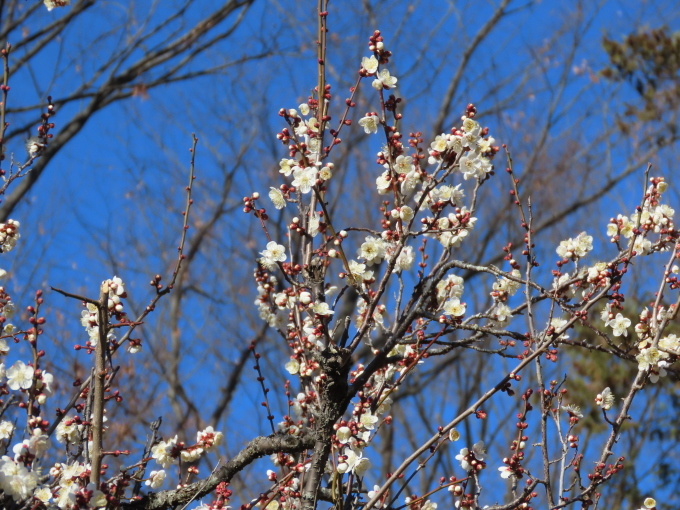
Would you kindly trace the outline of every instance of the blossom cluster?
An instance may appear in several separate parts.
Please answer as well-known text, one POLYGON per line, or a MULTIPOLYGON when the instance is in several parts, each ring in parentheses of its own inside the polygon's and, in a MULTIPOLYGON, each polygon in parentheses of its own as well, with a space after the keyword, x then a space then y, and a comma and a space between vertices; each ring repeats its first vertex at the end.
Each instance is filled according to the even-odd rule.
POLYGON ((56 7, 64 7, 70 5, 71 0, 44 0, 44 4, 49 12, 50 11, 52 10, 56 7))
MULTIPOLYGON (((121 278, 114 276, 113 278, 105 281, 102 285, 107 288, 107 317, 114 317, 120 321, 125 320, 124 306, 122 300, 127 297, 124 284, 121 278)), ((92 347, 96 346, 99 340, 100 330, 98 310, 98 305, 89 302, 84 304, 85 308, 81 313, 81 324, 85 329, 89 337, 88 346, 92 347)), ((107 341, 111 343, 116 342, 116 338, 113 330, 107 328, 107 341)), ((139 352, 142 346, 138 343, 131 343, 128 350, 129 352, 134 353, 139 352)))
POLYGON ((478 472, 485 468, 486 464, 484 461, 486 454, 485 446, 483 441, 476 442, 471 449, 466 447, 466 448, 461 449, 460 453, 455 458, 461 463, 461 467, 467 472, 472 471, 478 472))
MULTIPOLYGON (((383 234, 383 237, 367 236, 358 250, 358 256, 364 259, 366 265, 373 265, 380 264, 384 259, 391 260, 395 254, 400 249, 400 245, 389 238, 388 234, 383 234)), ((397 273, 410 270, 415 259, 415 255, 411 246, 404 246, 399 252, 394 265, 393 272, 397 273)), ((406 222, 410 221, 413 217, 413 210, 407 206, 402 206, 399 211, 395 210, 393 217, 397 217, 406 222)), ((371 278, 365 278, 363 273, 357 270, 357 274, 361 273, 362 278, 365 280, 371 278)))
POLYGON ((21 236, 19 231, 20 223, 15 220, 10 219, 5 223, 0 223, 0 252, 9 252, 15 247, 18 240, 21 236))
POLYGON ((558 255, 564 259, 568 259, 577 260, 586 256, 593 248, 593 237, 582 231, 576 238, 572 239, 572 238, 562 241, 556 250, 558 255))
MULTIPOLYGON (((347 98, 348 109, 338 130, 329 129, 333 141, 326 147, 320 146, 331 117, 320 107, 325 101, 311 97, 296 109, 281 109, 279 113, 289 125, 276 135, 287 147, 288 155, 279 162, 278 174, 285 183, 270 188, 269 197, 277 211, 296 204, 297 212, 288 223, 285 243, 273 242, 265 210, 254 205, 259 193, 246 198, 246 211, 258 217, 268 240, 254 273, 258 294, 255 302, 261 318, 275 328, 290 350, 284 368, 297 381, 285 383, 289 411, 278 424, 278 434, 301 437, 329 414, 324 392, 333 376, 324 363, 330 357, 352 363, 347 383, 357 387, 333 423, 329 458, 321 469, 307 457, 284 453, 272 454, 273 464, 284 467, 285 479, 268 470, 266 479, 277 484, 258 500, 264 506, 294 510, 302 504, 297 473, 319 468, 346 492, 360 491, 371 464, 371 443, 381 427, 391 425, 390 405, 403 380, 431 357, 459 347, 489 351, 476 342, 490 335, 509 338, 499 342, 503 357, 536 360, 541 355, 554 362, 562 346, 583 344, 571 328, 588 321, 594 303, 607 301, 600 315, 608 332, 597 331, 611 346, 625 343, 632 323, 623 307, 624 297, 620 282, 633 257, 667 249, 677 237, 672 220, 675 211, 659 202, 666 185, 661 178, 654 178, 639 211, 629 217, 620 216, 609 224, 607 232, 620 250, 615 260, 578 267, 593 248, 593 237, 586 232, 560 242, 555 251, 559 256, 551 287, 544 288, 521 270, 522 264, 512 256, 510 242, 503 249, 510 268, 506 273, 491 265, 481 267, 454 260, 453 253, 477 228, 478 188, 493 175, 493 158, 499 151, 488 129, 479 124, 474 105, 469 105, 458 126, 425 144, 421 133, 409 133, 408 145, 398 127, 400 99, 389 93, 400 82, 387 69, 390 56, 378 31, 370 39, 371 56, 363 57, 359 71, 360 82, 367 77, 380 99, 379 111, 369 111, 357 122, 365 135, 379 134, 386 139, 376 157, 375 189, 380 197, 380 229, 361 225, 336 230, 329 205, 334 166, 327 161, 334 146, 340 143, 339 129, 352 124, 348 114, 356 104, 347 98), (484 313, 471 314, 463 298, 465 283, 456 268, 494 276, 484 313), (532 329, 522 333, 509 329, 513 313, 525 316, 532 329), (363 364, 353 357, 359 345, 381 362, 363 364), (548 319, 537 327, 535 317, 547 301, 552 307, 548 319), (521 287, 527 289, 525 306, 509 307, 521 287), (405 288, 413 277, 417 282, 410 296, 405 288), (621 239, 631 240, 628 247, 621 248, 621 239), (526 350, 515 353, 516 341, 526 350), (433 253, 439 260, 427 262, 433 253)), ((666 314, 652 321, 642 317, 635 331, 641 336, 645 327, 653 328, 638 342, 638 366, 654 383, 680 355, 680 340, 670 334, 653 343, 666 314)), ((586 412, 574 404, 563 404, 564 384, 554 380, 540 390, 544 414, 559 423, 567 413, 569 429, 559 435, 564 449, 579 450, 579 437, 574 429, 586 412)), ((512 454, 504 458, 499 477, 517 480, 530 471, 523 464, 530 433, 520 432, 511 445, 512 454)), ((468 478, 475 478, 487 466, 483 440, 456 456, 468 478)), ((465 483, 449 477, 458 508, 476 508, 476 495, 464 494, 465 483)), ((159 445, 161 466, 182 455, 176 439, 159 445)), ((521 375, 511 372, 487 395, 499 391, 512 397, 521 375)), ((368 492, 369 507, 381 508, 388 499, 385 491, 390 482, 368 492)), ((605 411, 613 410, 615 399, 610 387, 595 396, 595 404, 605 411)), ((523 217, 521 225, 526 230, 524 256, 536 267, 529 227, 523 217)), ((406 502, 415 509, 436 509, 436 502, 413 495, 406 502)), ((525 430, 531 392, 527 390, 517 429, 525 430)), ((433 453, 445 440, 442 427, 429 445, 433 453)), ((513 178, 514 205, 520 207, 518 180, 513 178)), ((478 408, 474 413, 478 419, 486 419, 486 412, 478 408)), ((327 85, 322 97, 329 101, 331 87, 327 85)), ((579 453, 569 462, 578 469, 579 453)), ((531 495, 520 506, 528 509, 531 495)))
MULTIPOLYGON (((214 451, 224 441, 224 436, 222 432, 216 431, 210 426, 205 429, 197 433, 196 444, 187 446, 184 442, 178 440, 177 435, 168 440, 161 440, 151 449, 152 457, 163 469, 167 469, 174 464, 178 464, 180 460, 187 463, 197 461, 204 452, 214 451)), ((166 475, 160 475, 157 471, 154 478, 163 480, 166 475)))
POLYGON ((484 138, 488 133, 488 129, 482 128, 480 124, 470 116, 464 116, 461 128, 452 130, 450 134, 442 134, 437 136, 430 146, 428 162, 432 164, 443 164, 448 158, 457 160, 458 167, 464 179, 484 179, 494 169, 491 160, 496 151, 493 145, 495 141, 493 137, 484 138))
POLYGON ((654 314, 647 308, 643 309, 639 321, 634 328, 639 338, 637 346, 639 352, 636 356, 639 371, 647 372, 652 383, 658 382, 659 378, 667 375, 666 369, 675 361, 680 359, 680 339, 674 334, 670 334, 659 339, 657 345, 653 343, 660 325, 666 322, 675 313, 673 308, 666 309, 662 307, 654 314))
POLYGON ((662 194, 669 188, 663 177, 655 177, 650 179, 651 183, 647 190, 641 211, 636 211, 629 217, 619 214, 616 219, 611 219, 607 227, 607 234, 613 243, 619 243, 622 238, 627 239, 629 243, 633 242, 633 249, 637 255, 647 255, 655 250, 663 250, 667 248, 669 243, 675 242, 671 234, 674 230, 674 209, 667 205, 661 203, 662 194), (654 244, 649 237, 650 234, 658 234, 658 240, 654 244))
POLYGON ((506 304, 509 298, 516 294, 521 285, 520 272, 518 269, 513 269, 510 274, 514 279, 508 278, 504 276, 499 277, 492 285, 492 291, 490 294, 494 301, 494 305, 491 311, 491 315, 494 323, 501 324, 508 322, 512 317, 512 309, 506 304))

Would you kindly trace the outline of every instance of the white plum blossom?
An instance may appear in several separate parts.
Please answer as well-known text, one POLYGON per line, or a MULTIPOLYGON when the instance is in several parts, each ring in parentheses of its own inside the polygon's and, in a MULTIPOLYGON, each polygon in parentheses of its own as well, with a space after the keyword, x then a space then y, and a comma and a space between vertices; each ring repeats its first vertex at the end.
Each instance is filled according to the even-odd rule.
POLYGON ((648 255, 652 250, 652 242, 648 238, 640 236, 636 236, 634 244, 634 250, 637 254, 641 256, 648 255))
POLYGON ((561 406, 562 410, 566 411, 569 415, 578 418, 583 418, 583 415, 579 406, 572 404, 568 405, 565 405, 561 406))
POLYGON ((292 375, 299 373, 300 369, 300 364, 298 360, 294 358, 291 358, 285 365, 285 369, 292 375))
POLYGON ((564 259, 571 259, 576 260, 584 257, 587 253, 593 249, 592 240, 593 240, 592 236, 588 236, 586 232, 582 232, 574 239, 572 238, 562 241, 556 250, 557 254, 564 259))
POLYGON ((169 468, 171 465, 176 464, 179 460, 179 456, 177 451, 177 435, 175 437, 167 441, 162 440, 155 445, 151 450, 152 456, 156 461, 159 464, 165 469, 169 468))
POLYGON ((474 468, 469 462, 469 456, 472 455, 475 459, 479 461, 483 461, 485 457, 484 441, 479 441, 473 446, 471 450, 467 448, 461 449, 460 454, 456 456, 456 460, 460 461, 462 467, 465 471, 469 471, 474 468))
POLYGON ((27 440, 24 440, 29 452, 36 457, 40 457, 43 453, 49 449, 50 445, 50 441, 49 436, 43 433, 40 428, 33 429, 31 437, 27 440))
POLYGON ((334 311, 330 309, 328 303, 324 302, 317 302, 312 306, 312 310, 315 314, 323 316, 329 316, 334 314, 334 311))
POLYGON ((454 442, 460 439, 461 436, 457 429, 453 428, 449 431, 449 440, 452 442, 454 442))
POLYGON ((673 224, 672 220, 675 211, 669 206, 665 204, 660 204, 650 209, 651 218, 651 222, 653 226, 653 232, 658 233, 664 229, 673 229, 673 224))
POLYGON ((279 163, 280 168, 279 172, 283 174, 284 176, 289 177, 293 171, 296 166, 296 161, 292 159, 288 159, 284 158, 279 163))
POLYGON ((680 355, 680 340, 675 334, 671 334, 659 340, 658 346, 666 355, 666 351, 680 355))
POLYGON ((414 212, 412 208, 407 205, 402 205, 398 210, 394 209, 390 214, 396 219, 398 218, 405 222, 409 222, 414 216, 414 212))
POLYGON ((114 277, 103 282, 102 285, 108 287, 108 302, 107 304, 109 313, 122 313, 124 307, 121 299, 126 297, 126 294, 124 284, 121 278, 114 276, 114 277))
POLYGON ((309 193, 316 182, 318 170, 314 167, 301 168, 297 167, 293 172, 294 179, 291 184, 296 187, 304 194, 309 193))
MULTIPOLYGON (((13 302, 9 301, 0 307, 2 315, 7 319, 11 319, 14 315, 15 311, 15 306, 13 302)), ((0 291, 4 291, 4 287, 0 287, 0 291)))
POLYGON ((568 273, 564 273, 554 279, 552 284, 552 288, 557 291, 561 292, 571 292, 572 296, 574 293, 574 287, 565 286, 570 279, 571 279, 571 275, 568 273))
POLYGON ((224 439, 224 435, 222 432, 214 430, 213 426, 207 426, 204 430, 197 432, 197 444, 201 444, 205 451, 209 452, 214 451, 217 447, 223 443, 224 439))
POLYGON ((633 235, 633 231, 635 224, 626 216, 619 214, 616 219, 611 221, 607 226, 607 237, 613 237, 617 235, 621 235, 625 238, 631 238, 633 235))
POLYGON ((421 510, 436 510, 438 506, 438 504, 429 500, 428 500, 422 505, 421 510))
POLYGON ((76 495, 80 490, 79 484, 75 483, 70 483, 67 485, 62 485, 63 479, 60 482, 60 488, 57 501, 57 506, 63 510, 66 510, 72 508, 76 502, 76 495))
POLYGON ((464 281, 462 277, 450 273, 446 278, 437 283, 436 287, 437 295, 437 299, 439 303, 443 303, 446 299, 459 298, 462 296, 464 289, 464 281))
POLYGON ((357 122, 362 127, 363 127, 366 134, 375 134, 378 132, 379 124, 379 119, 376 114, 368 114, 357 122))
POLYGON ((377 190, 380 195, 386 194, 389 190, 391 185, 391 181, 390 177, 389 170, 384 171, 376 180, 376 186, 377 190))
POLYGON ((158 471, 152 471, 149 475, 149 479, 145 480, 145 485, 149 486, 153 489, 157 489, 161 487, 166 477, 166 473, 165 470, 160 470, 158 471))
POLYGON ((275 241, 270 241, 267 245, 265 250, 261 253, 262 257, 259 261, 266 267, 271 268, 276 266, 276 262, 282 262, 286 260, 285 247, 276 243, 275 241))
POLYGON ((204 450, 201 448, 193 448, 189 449, 180 451, 180 457, 183 463, 189 463, 198 461, 204 450))
MULTIPOLYGON (((552 319, 550 325, 555 331, 556 332, 562 329, 568 322, 566 319, 556 317, 552 319)), ((557 337, 557 339, 564 340, 568 339, 569 337, 566 333, 562 333, 561 335, 557 337)))
POLYGON ((448 148, 448 141, 445 134, 436 136, 434 141, 431 143, 430 147, 434 150, 438 152, 445 152, 448 148))
POLYGON ((370 279, 373 275, 373 271, 366 271, 366 265, 355 261, 350 259, 349 263, 349 270, 351 275, 354 280, 360 283, 364 280, 370 279))
POLYGON ((318 178, 324 181, 326 181, 330 180, 333 174, 332 171, 334 167, 335 166, 331 163, 326 163, 326 165, 319 169, 318 178))
POLYGON ((109 297, 112 297, 114 295, 121 296, 125 293, 124 284, 121 278, 114 276, 113 278, 106 281, 108 285, 109 289, 109 297))
POLYGON ((475 135, 479 135, 481 131, 481 127, 479 123, 473 119, 469 117, 465 117, 463 120, 463 126, 462 124, 463 131, 467 134, 475 135))
POLYGON ((36 388, 41 391, 47 396, 51 396, 53 393, 52 385, 54 382, 54 376, 46 371, 42 371, 40 378, 36 381, 36 388))
POLYGON ((411 156, 405 156, 401 155, 396 158, 394 165, 394 168, 397 173, 402 174, 407 174, 411 172, 415 168, 413 164, 413 160, 411 156))
POLYGON ((361 452, 358 453, 354 450, 350 448, 345 448, 343 455, 345 459, 338 463, 337 470, 340 473, 352 472, 361 477, 371 465, 370 459, 364 457, 361 452))
POLYGON ((70 465, 59 464, 59 470, 52 476, 57 476, 60 472, 60 487, 67 487, 73 484, 74 480, 82 475, 86 471, 89 469, 89 466, 84 465, 77 462, 70 465))
POLYGON ((44 4, 48 11, 50 11, 56 7, 62 7, 67 6, 70 4, 71 0, 44 0, 44 4))
MULTIPOLYGON (((368 490, 367 496, 368 500, 370 500, 374 498, 378 493, 380 489, 380 485, 374 485, 374 486, 373 490, 369 491, 368 490)), ((382 508, 383 504, 380 500, 373 506, 378 509, 382 508)))
POLYGON ((472 451, 477 459, 478 460, 484 460, 486 453, 485 445, 484 441, 479 441, 473 445, 472 451))
POLYGON ((644 372, 649 372, 649 378, 652 383, 658 382, 659 378, 667 375, 665 368, 670 364, 665 360, 669 355, 653 347, 648 347, 650 348, 641 349, 639 354, 635 357, 638 362, 638 370, 644 372))
POLYGON ((45 504, 49 503, 52 497, 52 491, 46 487, 42 487, 34 491, 33 497, 45 504))
POLYGON ((415 166, 412 166, 412 170, 406 174, 401 183, 400 190, 403 195, 407 195, 413 192, 421 181, 421 177, 420 173, 416 170, 415 166))
POLYGON ((478 152, 484 154, 491 152, 494 144, 496 140, 492 137, 489 136, 488 138, 478 138, 477 142, 478 147, 477 148, 478 152))
POLYGON ((460 154, 464 152, 465 147, 463 137, 459 135, 447 135, 447 143, 448 149, 456 153, 456 154, 460 154))
POLYGON ((393 272, 396 273, 403 271, 409 271, 411 268, 415 259, 415 255, 411 246, 405 246, 402 250, 397 258, 393 272))
POLYGON ((34 372, 34 368, 23 363, 23 361, 17 361, 5 372, 8 380, 8 385, 11 390, 29 389, 33 382, 34 372))
POLYGON ((656 507, 657 503, 655 499, 650 497, 648 497, 644 500, 643 505, 644 506, 638 510, 646 510, 651 509, 656 507))
POLYGON ((99 335, 98 320, 98 310, 96 305, 92 303, 86 303, 86 309, 81 312, 81 325, 85 327, 91 342, 95 342, 91 344, 95 346, 99 335))
MULTIPOLYGON (((425 204, 432 206, 438 202, 446 202, 450 201, 453 205, 455 205, 461 202, 465 196, 464 190, 461 188, 461 184, 459 184, 454 187, 454 186, 443 185, 433 189, 427 195, 425 199, 425 204)), ((420 203, 423 191, 420 191, 415 194, 414 199, 416 203, 420 203)))
POLYGON ((619 336, 628 336, 627 328, 631 325, 631 320, 627 318, 620 313, 618 313, 614 319, 610 320, 608 324, 613 330, 613 335, 618 337, 619 336))
MULTIPOLYGON (((606 262, 600 262, 595 264, 591 267, 587 268, 587 283, 598 283, 601 285, 609 285, 610 279, 610 274, 606 262)), ((562 275, 567 277, 568 280, 568 275, 562 275)))
MULTIPOLYGON (((492 286, 493 290, 492 297, 501 301, 505 301, 509 296, 513 296, 522 285, 520 282, 504 277, 501 277, 495 281, 492 286)), ((514 269, 510 274, 517 279, 521 279, 520 270, 514 269)))
POLYGON ((0 246, 2 252, 10 252, 16 245, 17 240, 21 237, 19 231, 20 224, 17 220, 8 219, 6 223, 0 223, 0 246))
POLYGON ((361 68, 364 70, 370 75, 375 74, 377 71, 379 63, 375 56, 373 55, 369 57, 362 57, 361 68))
POLYGON ((609 410, 613 405, 615 401, 615 398, 609 387, 607 387, 601 392, 603 393, 598 394, 595 400, 596 404, 604 410, 609 410))
POLYGON ((310 216, 308 226, 308 234, 313 237, 317 237, 315 236, 318 235, 321 221, 321 218, 318 212, 313 211, 310 216))
POLYGON ((36 472, 30 471, 22 464, 16 462, 8 456, 3 456, 0 460, 0 488, 8 495, 17 502, 29 497, 38 483, 38 476, 36 472))
POLYGON ((398 81, 396 77, 391 76, 387 69, 383 68, 376 76, 376 79, 372 83, 373 88, 377 90, 393 88, 395 88, 398 81))
POLYGON ((382 239, 370 236, 367 236, 364 243, 361 246, 358 251, 358 255, 366 260, 366 264, 371 265, 380 263, 385 256, 385 243, 382 239))
POLYGON ((310 108, 308 103, 303 103, 298 106, 301 114, 305 116, 309 115, 310 111, 310 108))
POLYGON ((476 224, 477 218, 469 216, 469 212, 466 207, 462 207, 457 213, 449 213, 448 216, 437 219, 435 223, 434 230, 427 233, 428 236, 435 236, 445 248, 458 248, 462 242, 469 234, 476 224), (465 224, 460 220, 466 218, 465 224))
POLYGON ((505 465, 498 468, 499 469, 501 478, 506 479, 510 478, 510 477, 513 473, 512 469, 508 466, 505 466, 505 465))
POLYGON ((305 140, 308 149, 310 153, 309 157, 313 160, 319 152, 321 148, 321 142, 319 138, 310 138, 309 136, 305 136, 305 140))
MULTIPOLYGON (((294 305, 294 300, 293 296, 289 296, 288 293, 283 292, 273 294, 274 300, 274 304, 281 310, 288 308, 292 308, 294 305)), ((256 300, 256 305, 259 302, 256 300)), ((311 294, 310 299, 311 301, 311 294)))
POLYGON ((315 118, 313 117, 309 119, 308 118, 306 122, 305 120, 305 124, 307 127, 307 132, 318 133, 320 128, 319 121, 315 118))
POLYGON ((11 436, 14 430, 14 425, 9 421, 5 420, 1 422, 0 423, 0 439, 9 439, 11 436))
MULTIPOLYGON (((47 146, 45 139, 38 136, 32 136, 25 142, 24 146, 30 157, 34 157, 38 156, 43 149, 47 146)), ((48 11, 53 10, 48 7, 48 11)), ((47 5, 47 0, 44 4, 47 5)))
POLYGON ((382 399, 376 411, 376 413, 380 415, 385 414, 388 412, 391 406, 392 402, 393 402, 391 398, 387 397, 387 398, 382 399))
POLYGON ((62 443, 75 444, 78 440, 79 434, 83 429, 85 425, 77 423, 73 416, 65 416, 56 428, 56 440, 62 443))
POLYGON ((339 443, 344 444, 348 443, 352 436, 352 433, 350 428, 346 426, 341 426, 336 432, 336 439, 337 439, 339 443))
POLYGON ((33 456, 39 456, 49 449, 50 445, 49 437, 43 433, 40 429, 37 428, 32 431, 32 435, 27 439, 25 439, 20 443, 13 446, 12 450, 15 455, 15 460, 19 461, 21 456, 25 455, 27 453, 33 456))
POLYGON ((493 168, 493 166, 488 158, 481 156, 476 153, 467 153, 466 155, 461 157, 459 161, 459 168, 465 180, 470 179, 468 178, 480 179, 484 178, 493 168))
POLYGON ((375 428, 375 424, 379 421, 379 418, 369 412, 364 412, 361 416, 360 421, 361 425, 367 430, 372 430, 375 428))
POLYGON ((509 306, 503 303, 497 303, 494 308, 493 313, 495 320, 500 323, 503 323, 509 320, 512 316, 512 312, 509 306))
POLYGON ((460 317, 464 315, 466 310, 466 304, 460 302, 459 298, 452 298, 445 302, 442 308, 443 313, 455 317, 460 317))
POLYGON ((283 209, 286 205, 286 201, 283 194, 281 190, 270 186, 269 197, 273 204, 276 209, 283 209))

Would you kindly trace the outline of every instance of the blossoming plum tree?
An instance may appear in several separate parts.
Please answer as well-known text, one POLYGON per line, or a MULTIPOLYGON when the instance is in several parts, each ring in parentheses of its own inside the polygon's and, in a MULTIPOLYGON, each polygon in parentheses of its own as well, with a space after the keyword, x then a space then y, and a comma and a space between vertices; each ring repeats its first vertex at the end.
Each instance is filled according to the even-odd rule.
MULTIPOLYGON (((678 314, 679 233, 674 226, 674 210, 663 201, 669 184, 646 171, 644 190, 629 216, 621 215, 601 225, 614 247, 607 262, 586 262, 594 248, 594 237, 585 231, 557 245, 558 260, 543 280, 536 252, 531 202, 523 193, 509 154, 478 121, 475 104, 466 106, 460 122, 428 143, 419 131, 403 136, 400 100, 390 92, 400 81, 388 71, 394 57, 378 29, 368 39, 368 53, 357 67, 358 77, 338 117, 331 112, 332 88, 326 81, 327 0, 319 0, 318 73, 314 93, 296 109, 282 108, 279 114, 285 127, 276 135, 287 151, 268 195, 274 208, 283 212, 287 227, 284 236, 275 240, 266 202, 258 190, 244 198, 244 210, 260 224, 266 243, 253 269, 259 314, 290 352, 278 367, 287 377, 283 390, 289 411, 277 424, 269 405, 270 391, 253 347, 271 434, 255 437, 236 454, 221 461, 204 477, 197 466, 207 453, 217 453, 230 434, 209 426, 197 432, 195 441, 183 441, 185 430, 162 439, 155 421, 148 442, 137 451, 119 450, 109 440, 106 413, 122 398, 115 389, 118 372, 113 359, 137 354, 143 341, 130 336, 173 288, 180 270, 192 202, 193 170, 197 144, 194 140, 177 266, 166 285, 158 274, 150 282, 156 292, 139 318, 127 317, 125 281, 115 276, 103 282, 95 299, 55 288, 63 296, 82 302, 81 323, 88 339, 76 348, 89 353, 93 364, 89 379, 73 381, 77 393, 51 417, 44 412, 56 378, 45 370, 43 359, 51 353, 39 342, 45 320, 41 313, 43 293, 38 290, 25 327, 10 324, 15 306, 6 288, 0 288, 0 355, 8 357, 10 340, 29 346, 31 358, 0 365, 3 400, 1 428, 0 490, 6 508, 120 508, 139 509, 182 508, 199 501, 202 510, 228 508, 230 504, 274 510, 310 510, 318 507, 435 510, 440 503, 467 509, 589 508, 603 503, 602 486, 626 473, 625 452, 616 450, 626 422, 633 420, 633 401, 645 398, 645 389, 669 374, 680 355, 680 339, 666 330, 678 314), (489 370, 480 397, 468 408, 453 410, 388 473, 376 458, 381 436, 400 423, 390 407, 422 365, 450 357, 469 349, 488 359, 489 370), (379 224, 341 227, 333 221, 329 202, 339 170, 331 161, 343 131, 352 129, 356 93, 368 80, 377 107, 356 121, 367 136, 380 135, 382 146, 376 156, 375 205, 382 215, 379 224), (603 387, 589 399, 602 413, 608 431, 586 448, 579 443, 583 410, 569 401, 566 382, 549 365, 572 348, 600 351, 638 368, 621 396, 603 387), (496 175, 493 165, 506 167, 515 216, 525 235, 522 247, 503 246, 505 268, 464 261, 473 231, 483 228, 476 215, 481 207, 477 192, 496 175), (633 264, 645 264, 650 257, 663 260, 653 303, 629 319, 624 308, 625 288, 633 264), (251 463, 268 456, 255 499, 246 500, 229 486, 251 463), (494 423, 505 431, 507 455, 494 456, 470 423, 494 423), (483 300, 470 300, 463 271, 489 278, 491 291, 483 300), (488 408, 500 399, 516 411, 516 423, 504 421, 488 408), (598 340, 588 344, 569 339, 577 327, 593 330, 598 340), (437 462, 452 443, 460 443, 455 466, 437 462), (410 483, 419 472, 426 472, 430 487, 418 495, 410 483), (106 458, 122 457, 131 460, 114 469, 106 458), (627 342, 629 335, 638 337, 631 348, 627 342), (176 477, 180 482, 161 491, 176 477)), ((12 251, 20 237, 20 222, 10 220, 0 225, 1 251, 12 251)), ((53 124, 43 122, 22 171, 49 145, 53 124)), ((653 510, 657 502, 647 497, 642 506, 653 510)), ((48 2, 52 8, 68 2, 48 2)))

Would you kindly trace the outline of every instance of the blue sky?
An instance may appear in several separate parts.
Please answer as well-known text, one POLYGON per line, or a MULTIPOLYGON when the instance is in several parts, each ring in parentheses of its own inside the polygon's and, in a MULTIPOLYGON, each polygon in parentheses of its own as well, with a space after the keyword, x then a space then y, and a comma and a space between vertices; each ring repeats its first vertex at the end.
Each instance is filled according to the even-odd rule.
MULTIPOLYGON (((137 97, 113 105, 93 116, 84 130, 61 151, 14 215, 25 227, 20 249, 5 258, 4 266, 13 271, 7 286, 24 299, 36 288, 54 286, 94 296, 100 281, 116 273, 125 279, 138 304, 147 301, 149 275, 167 270, 178 240, 191 131, 199 134, 195 222, 206 221, 225 169, 235 165, 240 148, 248 146, 238 168, 225 213, 209 244, 218 253, 201 253, 197 272, 198 290, 190 294, 181 326, 187 338, 223 341, 225 327, 238 339, 252 337, 254 286, 244 287, 251 269, 246 257, 264 249, 264 237, 253 220, 239 212, 240 197, 255 190, 264 193, 275 181, 278 158, 285 157, 285 149, 272 138, 283 125, 276 113, 280 107, 297 107, 315 84, 313 3, 256 1, 233 36, 206 53, 192 67, 212 66, 270 49, 274 54, 212 76, 152 90, 148 99, 137 97)), ((473 54, 460 85, 449 122, 471 101, 478 105, 481 113, 506 100, 507 107, 482 117, 497 140, 511 146, 520 176, 551 101, 559 94, 556 121, 550 132, 551 147, 560 150, 560 137, 585 145, 607 126, 624 101, 635 100, 632 90, 594 81, 594 74, 607 59, 599 43, 605 34, 618 40, 635 29, 667 25, 676 31, 680 26, 672 2, 607 1, 599 2, 554 1, 511 3, 515 11, 501 22, 473 54), (569 85, 560 93, 558 87, 574 33, 567 28, 582 6, 586 28, 572 58, 586 73, 568 72, 569 85)), ((426 139, 443 95, 467 43, 490 16, 497 2, 388 2, 372 1, 377 23, 352 2, 330 2, 329 80, 337 97, 335 117, 366 51, 366 39, 373 29, 380 28, 395 56, 389 68, 400 80, 396 91, 405 101, 405 131, 422 130, 426 139)), ((123 27, 131 34, 137 26, 125 23, 130 12, 113 3, 95 5, 82 20, 36 58, 31 74, 23 71, 11 79, 10 106, 31 104, 38 99, 33 82, 49 84, 38 89, 57 98, 69 91, 74 80, 96 68, 102 56, 127 40, 116 32, 100 37, 108 27, 123 27)), ((190 389, 201 399, 201 388, 221 378, 223 367, 208 357, 208 347, 187 342, 183 371, 190 389)), ((78 305, 51 293, 46 304, 53 308, 46 337, 56 342, 82 340, 78 305)), ((377 139, 369 140, 346 157, 347 185, 374 180, 377 139)), ((640 173, 616 187, 603 206, 602 218, 632 211, 620 209, 632 190, 640 190, 640 173)), ((614 172, 633 156, 631 144, 614 136, 601 147, 611 155, 603 160, 614 172)), ((355 118, 378 105, 365 82, 355 118)), ((257 410, 260 397, 256 387, 245 385, 241 405, 257 410)), ((661 172, 670 176, 675 148, 655 157, 661 172)), ((77 101, 54 117, 57 132, 64 121, 85 105, 77 101)), ((181 20, 188 23, 210 9, 212 2, 200 2, 181 20)), ((163 19, 179 2, 157 4, 153 20, 163 19)), ((562 238, 573 237, 583 229, 567 220, 562 238)), ((36 25, 66 15, 62 9, 42 14, 36 25)), ((508 187, 502 171, 491 185, 498 192, 508 187)), ((232 424, 252 424, 250 417, 234 415, 232 424)), ((162 330, 153 325, 146 334, 150 343, 162 330)), ((9 149, 18 154, 23 150, 16 138, 9 149)), ((224 346, 227 357, 237 350, 235 345, 224 346)), ((604 232, 604 222, 591 227, 604 232)), ((144 14, 144 4, 133 8, 144 14)))

